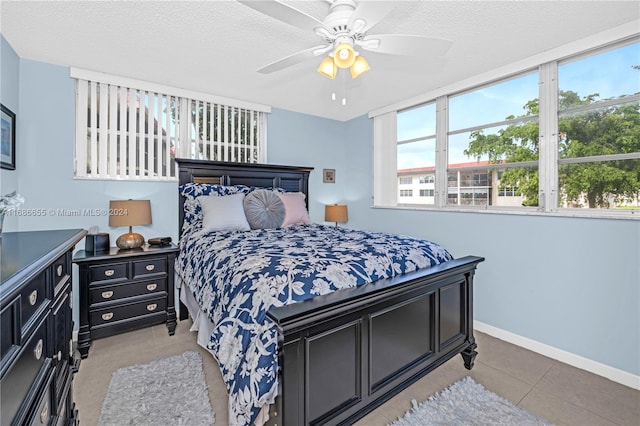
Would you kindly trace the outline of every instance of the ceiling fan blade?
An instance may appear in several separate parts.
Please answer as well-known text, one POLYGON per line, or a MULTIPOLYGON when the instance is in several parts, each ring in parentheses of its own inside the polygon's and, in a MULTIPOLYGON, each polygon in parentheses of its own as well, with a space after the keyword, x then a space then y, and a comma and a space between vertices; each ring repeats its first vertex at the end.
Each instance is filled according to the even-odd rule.
POLYGON ((361 43, 355 42, 362 48, 373 52, 396 55, 413 56, 429 55, 434 56, 443 56, 451 46, 452 42, 448 40, 417 35, 381 34, 368 36, 364 38, 361 43), (375 43, 376 39, 380 43, 375 43))
POLYGON ((316 58, 323 53, 329 50, 332 46, 320 45, 301 51, 280 59, 258 70, 259 73, 266 74, 272 73, 313 58, 316 58))
POLYGON ((392 2, 372 1, 360 1, 350 18, 347 27, 352 28, 356 27, 358 33, 364 33, 370 29, 378 23, 394 9, 396 5, 392 2), (361 22, 355 22, 357 21, 364 21, 364 27, 361 22))
POLYGON ((328 29, 328 27, 321 21, 312 16, 305 13, 295 8, 276 0, 238 0, 238 2, 247 6, 264 14, 272 17, 286 23, 302 29, 312 31, 316 28, 320 27, 328 29))

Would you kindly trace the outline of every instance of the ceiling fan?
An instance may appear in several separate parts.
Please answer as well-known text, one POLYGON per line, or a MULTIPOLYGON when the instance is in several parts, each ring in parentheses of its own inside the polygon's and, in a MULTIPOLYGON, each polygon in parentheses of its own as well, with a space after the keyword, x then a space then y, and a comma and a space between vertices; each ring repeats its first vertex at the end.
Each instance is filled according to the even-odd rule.
POLYGON ((393 1, 325 0, 330 3, 330 12, 322 21, 312 16, 278 0, 238 0, 239 2, 264 14, 299 28, 312 31, 323 40, 323 44, 289 55, 263 67, 258 72, 268 74, 327 53, 317 70, 322 75, 331 79, 335 78, 339 68, 349 69, 353 79, 371 68, 358 49, 384 54, 412 56, 417 56, 428 52, 430 56, 443 56, 452 44, 449 40, 416 35, 388 34, 368 35, 369 31, 393 10, 395 6, 393 1))

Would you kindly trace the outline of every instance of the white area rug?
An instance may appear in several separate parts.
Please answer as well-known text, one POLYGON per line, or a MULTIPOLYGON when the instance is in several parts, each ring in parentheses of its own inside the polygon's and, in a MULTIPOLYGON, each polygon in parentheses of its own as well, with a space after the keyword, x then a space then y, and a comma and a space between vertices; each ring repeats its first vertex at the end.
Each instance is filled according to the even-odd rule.
POLYGON ((514 405, 507 400, 489 391, 468 376, 420 404, 413 400, 413 408, 390 425, 395 426, 454 425, 458 426, 463 425, 485 426, 490 425, 526 426, 531 425, 550 425, 550 423, 514 405))
POLYGON ((98 426, 142 426, 146 425, 207 426, 215 424, 215 414, 211 406, 200 355, 196 352, 186 352, 180 355, 154 361, 148 364, 136 365, 120 369, 113 373, 98 422, 98 426))

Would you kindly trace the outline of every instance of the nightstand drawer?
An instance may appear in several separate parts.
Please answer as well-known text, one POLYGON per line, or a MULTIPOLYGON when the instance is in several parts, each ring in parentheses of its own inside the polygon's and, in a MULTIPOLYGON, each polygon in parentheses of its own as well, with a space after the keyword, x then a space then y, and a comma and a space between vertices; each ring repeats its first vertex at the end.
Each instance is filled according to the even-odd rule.
POLYGON ((44 271, 27 283, 21 293, 21 324, 23 337, 28 333, 27 327, 29 322, 40 309, 50 301, 46 274, 47 271, 44 271))
POLYGON ((166 264, 167 262, 166 257, 151 257, 141 260, 133 261, 133 277, 134 279, 142 276, 161 273, 167 273, 167 268, 166 264))
POLYGON ((92 266, 89 267, 90 275, 90 282, 96 282, 110 280, 127 279, 127 262, 121 262, 123 263, 104 264, 92 266))
POLYGON ((108 324, 141 316, 166 311, 166 306, 167 302, 166 297, 162 297, 131 303, 105 308, 91 310, 90 315, 90 322, 92 327, 108 324))
POLYGON ((165 292, 167 291, 167 281, 166 278, 130 283, 124 283, 113 285, 97 287, 91 287, 90 294, 90 305, 107 302, 137 296, 154 293, 165 292))

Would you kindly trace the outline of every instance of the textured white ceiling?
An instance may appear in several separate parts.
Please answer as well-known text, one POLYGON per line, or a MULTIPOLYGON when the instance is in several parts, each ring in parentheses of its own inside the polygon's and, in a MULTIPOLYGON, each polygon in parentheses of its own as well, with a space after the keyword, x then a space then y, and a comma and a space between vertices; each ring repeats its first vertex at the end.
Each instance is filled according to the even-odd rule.
MULTIPOLYGON (((315 71, 320 60, 311 60, 272 74, 258 74, 256 70, 280 58, 322 43, 316 35, 264 15, 235 1, 50 1, 13 1, 1 0, 0 31, 20 57, 65 66, 72 66, 239 99, 338 120, 347 120, 385 106, 479 74, 611 28, 640 19, 640 4, 636 1, 396 1, 394 10, 368 33, 416 34, 448 39, 454 42, 444 61, 433 61, 428 52, 423 52, 417 59, 363 52, 372 69, 354 81, 344 70, 332 82, 315 71), (331 92, 346 94, 348 101, 346 107, 331 99, 331 92)), ((286 1, 321 20, 328 13, 329 3, 325 1, 286 1)))

